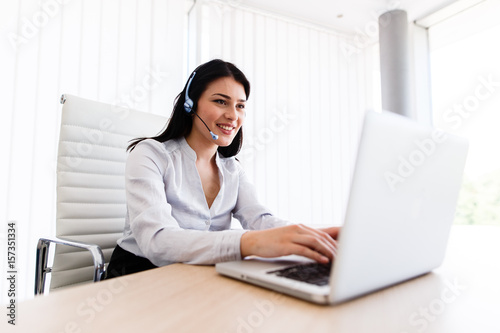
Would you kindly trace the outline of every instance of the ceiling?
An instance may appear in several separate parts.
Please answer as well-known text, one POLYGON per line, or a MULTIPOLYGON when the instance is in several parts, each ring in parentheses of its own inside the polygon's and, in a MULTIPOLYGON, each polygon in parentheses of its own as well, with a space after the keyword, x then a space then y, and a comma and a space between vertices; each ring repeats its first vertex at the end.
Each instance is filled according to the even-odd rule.
POLYGON ((393 9, 401 9, 407 11, 409 21, 420 19, 458 0, 342 0, 242 0, 230 0, 245 6, 257 8, 265 11, 279 14, 309 22, 318 25, 350 33, 365 29, 366 25, 377 21, 380 14, 393 9))

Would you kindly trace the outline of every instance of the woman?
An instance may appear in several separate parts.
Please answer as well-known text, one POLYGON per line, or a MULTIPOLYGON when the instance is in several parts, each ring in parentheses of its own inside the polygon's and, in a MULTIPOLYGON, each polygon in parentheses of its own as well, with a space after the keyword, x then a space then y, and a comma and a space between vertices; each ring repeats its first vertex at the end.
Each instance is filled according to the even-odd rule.
POLYGON ((272 257, 293 254, 302 255, 326 264, 335 255, 338 228, 315 229, 302 225, 290 225, 285 221, 275 217, 257 201, 255 192, 235 156, 239 151, 243 142, 242 126, 246 115, 245 106, 250 90, 250 85, 244 74, 232 64, 221 60, 213 60, 198 67, 190 77, 183 91, 178 95, 171 118, 166 129, 156 137, 136 139, 131 143, 126 168, 127 213, 124 233, 113 253, 108 269, 108 278, 140 271, 177 262, 196 264, 213 264, 217 262, 241 259, 250 255, 272 257), (230 230, 232 216, 240 221, 244 230, 230 230))

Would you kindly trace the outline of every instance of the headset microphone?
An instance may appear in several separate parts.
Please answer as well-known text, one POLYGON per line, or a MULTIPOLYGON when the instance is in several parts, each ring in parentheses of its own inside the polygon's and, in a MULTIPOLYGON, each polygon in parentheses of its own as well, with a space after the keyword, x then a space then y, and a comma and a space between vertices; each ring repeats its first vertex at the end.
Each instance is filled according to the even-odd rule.
POLYGON ((213 140, 217 140, 218 139, 218 135, 214 134, 209 128, 199 115, 195 112, 194 111, 194 115, 196 115, 202 122, 204 124, 211 135, 213 140))
POLYGON ((192 81, 196 73, 197 72, 193 72, 188 82, 186 89, 185 97, 184 108, 187 113, 194 113, 202 122, 210 133, 213 140, 217 140, 218 139, 218 135, 214 134, 207 125, 201 118, 197 113, 192 110, 194 105, 194 103, 190 98, 188 94, 189 89, 192 81))

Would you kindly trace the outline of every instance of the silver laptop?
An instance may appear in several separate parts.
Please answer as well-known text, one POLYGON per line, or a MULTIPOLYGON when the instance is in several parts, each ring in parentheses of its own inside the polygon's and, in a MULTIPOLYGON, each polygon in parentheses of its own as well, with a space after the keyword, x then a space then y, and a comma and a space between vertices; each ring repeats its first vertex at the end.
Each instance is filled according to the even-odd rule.
POLYGON ((439 266, 444 258, 449 233, 453 220, 468 148, 467 140, 416 123, 402 116, 388 112, 378 113, 370 110, 365 115, 344 223, 338 239, 338 249, 336 257, 330 266, 325 266, 299 256, 289 256, 269 259, 255 258, 216 264, 216 270, 220 274, 268 288, 316 303, 333 304, 345 301, 424 274, 439 266))

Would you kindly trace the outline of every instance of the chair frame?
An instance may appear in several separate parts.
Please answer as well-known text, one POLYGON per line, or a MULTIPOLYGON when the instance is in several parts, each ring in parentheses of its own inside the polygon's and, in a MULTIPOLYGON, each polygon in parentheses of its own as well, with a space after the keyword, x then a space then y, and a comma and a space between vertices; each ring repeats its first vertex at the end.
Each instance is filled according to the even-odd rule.
POLYGON ((35 283, 35 289, 34 291, 35 295, 39 295, 44 294, 46 279, 46 274, 51 272, 52 268, 48 266, 48 260, 50 245, 55 244, 65 245, 88 250, 92 255, 94 263, 94 276, 93 281, 96 282, 103 280, 106 274, 105 259, 101 249, 98 245, 72 241, 60 238, 40 238, 37 245, 36 258, 35 283))

